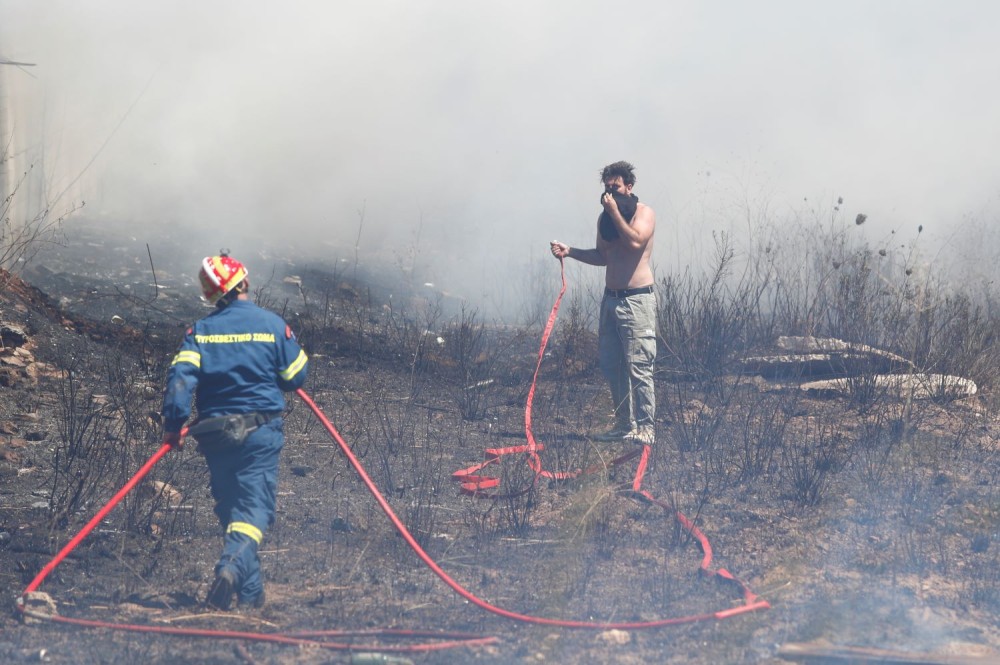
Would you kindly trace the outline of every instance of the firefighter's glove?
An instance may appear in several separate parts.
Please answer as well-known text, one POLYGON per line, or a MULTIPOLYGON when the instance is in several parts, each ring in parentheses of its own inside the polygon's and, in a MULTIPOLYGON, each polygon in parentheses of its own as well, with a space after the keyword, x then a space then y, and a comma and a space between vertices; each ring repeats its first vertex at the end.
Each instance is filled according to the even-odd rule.
POLYGON ((172 448, 177 449, 183 448, 183 438, 180 432, 164 432, 163 439, 163 443, 169 444, 172 448))

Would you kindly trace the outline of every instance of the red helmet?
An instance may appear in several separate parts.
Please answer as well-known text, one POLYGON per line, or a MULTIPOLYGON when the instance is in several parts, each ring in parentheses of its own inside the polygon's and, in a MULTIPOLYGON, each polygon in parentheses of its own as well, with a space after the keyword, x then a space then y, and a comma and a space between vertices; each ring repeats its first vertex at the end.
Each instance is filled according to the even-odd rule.
POLYGON ((226 255, 203 258, 199 274, 199 278, 205 299, 212 304, 216 304, 218 300, 237 286, 249 275, 246 268, 238 261, 226 255))

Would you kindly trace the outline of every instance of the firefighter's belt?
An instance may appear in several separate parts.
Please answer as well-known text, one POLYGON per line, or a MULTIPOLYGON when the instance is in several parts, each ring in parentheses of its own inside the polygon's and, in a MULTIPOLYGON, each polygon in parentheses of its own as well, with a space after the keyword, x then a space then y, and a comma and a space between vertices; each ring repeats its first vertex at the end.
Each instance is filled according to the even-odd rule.
POLYGON ((188 435, 196 439, 199 451, 205 454, 219 452, 227 449, 241 446, 249 434, 281 414, 269 414, 254 412, 246 414, 236 414, 200 419, 188 429, 188 435))

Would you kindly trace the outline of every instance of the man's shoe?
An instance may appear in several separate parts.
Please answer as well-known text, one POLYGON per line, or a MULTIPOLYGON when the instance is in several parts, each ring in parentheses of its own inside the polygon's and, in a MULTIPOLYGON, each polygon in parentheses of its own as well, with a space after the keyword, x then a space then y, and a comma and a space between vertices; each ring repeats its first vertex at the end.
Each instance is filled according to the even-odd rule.
POLYGON ((231 570, 224 568, 217 573, 206 600, 206 604, 211 607, 220 610, 227 611, 231 609, 236 581, 236 576, 231 570))
POLYGON ((599 442, 613 442, 622 441, 629 433, 629 428, 620 426, 615 426, 615 427, 605 432, 593 436, 592 440, 599 442))
POLYGON ((644 426, 632 430, 624 436, 624 441, 637 445, 652 446, 655 442, 655 431, 653 427, 649 426, 644 426))

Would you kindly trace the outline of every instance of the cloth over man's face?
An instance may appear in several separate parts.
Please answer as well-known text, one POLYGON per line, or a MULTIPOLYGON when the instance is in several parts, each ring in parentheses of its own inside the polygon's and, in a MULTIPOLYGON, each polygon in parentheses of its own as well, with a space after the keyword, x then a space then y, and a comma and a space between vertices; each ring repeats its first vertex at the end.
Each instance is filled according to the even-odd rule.
MULTIPOLYGON (((604 181, 605 191, 601 198, 602 204, 605 195, 610 193, 613 197, 620 213, 627 223, 631 223, 632 219, 636 212, 638 200, 631 192, 632 185, 625 185, 621 176, 617 176, 604 181)), ((602 238, 606 241, 610 242, 615 240, 619 237, 619 233, 607 211, 602 211, 599 223, 599 231, 602 238)))

